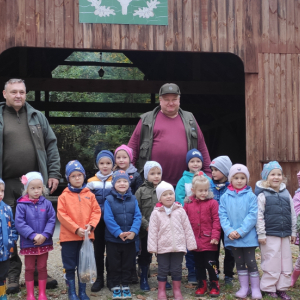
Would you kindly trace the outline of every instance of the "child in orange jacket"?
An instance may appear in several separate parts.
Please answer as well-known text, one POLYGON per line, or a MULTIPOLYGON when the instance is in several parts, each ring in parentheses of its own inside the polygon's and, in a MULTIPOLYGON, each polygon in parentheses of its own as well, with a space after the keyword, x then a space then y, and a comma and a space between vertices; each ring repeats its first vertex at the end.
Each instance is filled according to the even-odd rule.
MULTIPOLYGON (((79 161, 75 160, 69 162, 66 167, 66 179, 69 181, 68 186, 58 198, 57 217, 61 224, 60 231, 60 243, 62 247, 62 259, 65 272, 65 277, 68 288, 68 293, 69 299, 78 299, 75 290, 75 268, 78 270, 80 249, 84 239, 85 231, 87 229, 90 233, 89 238, 94 240, 94 230, 99 222, 101 215, 101 209, 94 195, 86 186, 84 180, 86 176, 84 168, 79 161)), ((86 284, 79 282, 79 288, 78 295, 80 300, 87 300, 89 299, 86 293, 86 284)))

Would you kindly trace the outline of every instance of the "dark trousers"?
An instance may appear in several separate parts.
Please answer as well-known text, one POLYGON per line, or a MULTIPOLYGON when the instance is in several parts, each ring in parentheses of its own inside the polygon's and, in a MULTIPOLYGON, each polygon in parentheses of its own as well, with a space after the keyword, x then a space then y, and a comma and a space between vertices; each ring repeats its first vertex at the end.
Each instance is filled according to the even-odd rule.
POLYGON ((79 257, 80 249, 82 245, 83 241, 71 241, 69 242, 61 242, 61 246, 62 248, 61 253, 62 257, 63 267, 65 271, 67 280, 75 280, 75 272, 77 268, 77 274, 78 276, 79 257))
POLYGON ((118 243, 106 242, 106 251, 107 255, 110 278, 114 286, 124 285, 128 285, 131 281, 132 267, 132 263, 136 256, 135 241, 128 243, 118 243))
POLYGON ((169 252, 171 253, 157 254, 158 270, 158 275, 157 277, 158 281, 167 281, 167 277, 170 272, 173 280, 176 281, 181 281, 182 277, 182 267, 183 257, 185 253, 183 252, 169 252))
POLYGON ((4 261, 0 261, 0 286, 3 286, 6 280, 8 273, 10 262, 9 258, 8 260, 4 261))
POLYGON ((238 248, 232 247, 232 252, 235 258, 236 263, 236 267, 238 271, 240 270, 244 270, 248 269, 249 274, 250 273, 259 271, 258 270, 257 265, 255 257, 255 251, 256 247, 247 247, 243 248, 237 247, 238 248))
MULTIPOLYGON (((15 178, 11 179, 5 179, 5 192, 4 196, 3 201, 12 208, 14 219, 15 217, 16 205, 16 201, 22 194, 22 190, 24 187, 19 178, 15 178)), ((22 263, 17 251, 17 247, 15 244, 14 251, 10 257, 9 276, 15 277, 19 277, 21 273, 22 267, 22 263)))
POLYGON ((97 270, 97 277, 99 278, 103 278, 104 268, 104 263, 105 243, 105 224, 103 218, 101 218, 100 221, 95 229, 94 234, 95 234, 94 247, 94 252, 97 270))
POLYGON ((138 257, 138 264, 142 266, 147 266, 151 264, 152 258, 152 253, 149 253, 147 250, 147 248, 148 234, 146 236, 140 239, 140 242, 141 252, 138 257))
POLYGON ((220 249, 221 241, 222 240, 223 245, 225 250, 224 263, 224 267, 223 271, 225 276, 232 277, 233 277, 234 273, 233 271, 235 264, 235 260, 231 250, 225 248, 224 239, 224 232, 222 228, 221 231, 221 239, 218 246, 218 250, 216 253, 216 261, 217 265, 218 273, 220 273, 219 268, 219 263, 220 249))
POLYGON ((194 256, 196 265, 197 275, 199 276, 199 280, 206 280, 206 269, 208 272, 210 281, 218 281, 218 271, 216 261, 216 251, 208 251, 198 252, 194 251, 194 256))

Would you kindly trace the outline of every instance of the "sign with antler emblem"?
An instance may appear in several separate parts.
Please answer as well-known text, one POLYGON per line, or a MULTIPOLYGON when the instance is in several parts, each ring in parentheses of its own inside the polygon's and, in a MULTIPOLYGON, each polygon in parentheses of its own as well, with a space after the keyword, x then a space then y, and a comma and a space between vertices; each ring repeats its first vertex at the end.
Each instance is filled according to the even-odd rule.
POLYGON ((168 0, 79 0, 79 19, 80 23, 99 23, 122 24, 134 24, 157 25, 168 25, 168 0))

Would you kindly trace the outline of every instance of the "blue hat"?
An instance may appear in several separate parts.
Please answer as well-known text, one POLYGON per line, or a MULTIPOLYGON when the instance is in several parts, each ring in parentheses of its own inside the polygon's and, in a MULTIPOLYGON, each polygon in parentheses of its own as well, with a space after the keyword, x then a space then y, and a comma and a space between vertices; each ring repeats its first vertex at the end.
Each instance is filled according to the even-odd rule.
POLYGON ((186 163, 188 164, 191 159, 196 157, 200 159, 203 163, 203 157, 200 151, 194 148, 194 149, 189 150, 186 156, 186 163))
POLYGON ((68 182, 69 180, 69 176, 70 176, 72 172, 76 171, 80 172, 86 177, 85 169, 83 167, 79 161, 75 160, 71 161, 66 165, 65 173, 65 176, 68 182))
POLYGON ((99 152, 96 159, 97 166, 101 158, 106 157, 112 161, 112 165, 114 165, 114 157, 113 153, 109 152, 111 151, 105 150, 103 150, 99 152))
POLYGON ((267 178, 270 172, 274 169, 280 169, 282 172, 282 167, 280 165, 277 161, 272 161, 270 162, 266 164, 265 163, 262 171, 261 176, 263 180, 267 180, 267 178))
POLYGON ((4 184, 5 185, 4 181, 0 178, 0 184, 4 184))
POLYGON ((130 180, 128 175, 125 171, 121 170, 117 170, 119 171, 114 172, 112 176, 112 186, 114 187, 116 182, 118 182, 116 181, 123 178, 126 179, 130 184, 130 180))

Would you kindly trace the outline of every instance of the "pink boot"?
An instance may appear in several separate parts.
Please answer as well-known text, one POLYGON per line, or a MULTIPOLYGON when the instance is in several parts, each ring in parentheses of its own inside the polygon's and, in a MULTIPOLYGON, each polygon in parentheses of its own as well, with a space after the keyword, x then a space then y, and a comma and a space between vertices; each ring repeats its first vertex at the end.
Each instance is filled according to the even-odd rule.
POLYGON ((167 300, 166 289, 166 281, 158 281, 158 296, 157 300, 167 300))
POLYGON ((41 280, 37 281, 39 282, 39 295, 38 300, 47 300, 46 291, 46 289, 47 279, 45 280, 41 280))
POLYGON ((27 298, 25 299, 30 300, 36 300, 36 298, 34 296, 34 281, 26 281, 25 284, 26 282, 27 298))
POLYGON ((172 281, 173 283, 173 290, 174 300, 183 300, 183 296, 182 296, 180 287, 181 285, 181 281, 172 281))
POLYGON ((294 269, 291 277, 291 287, 293 287, 297 280, 300 274, 300 270, 294 269))

